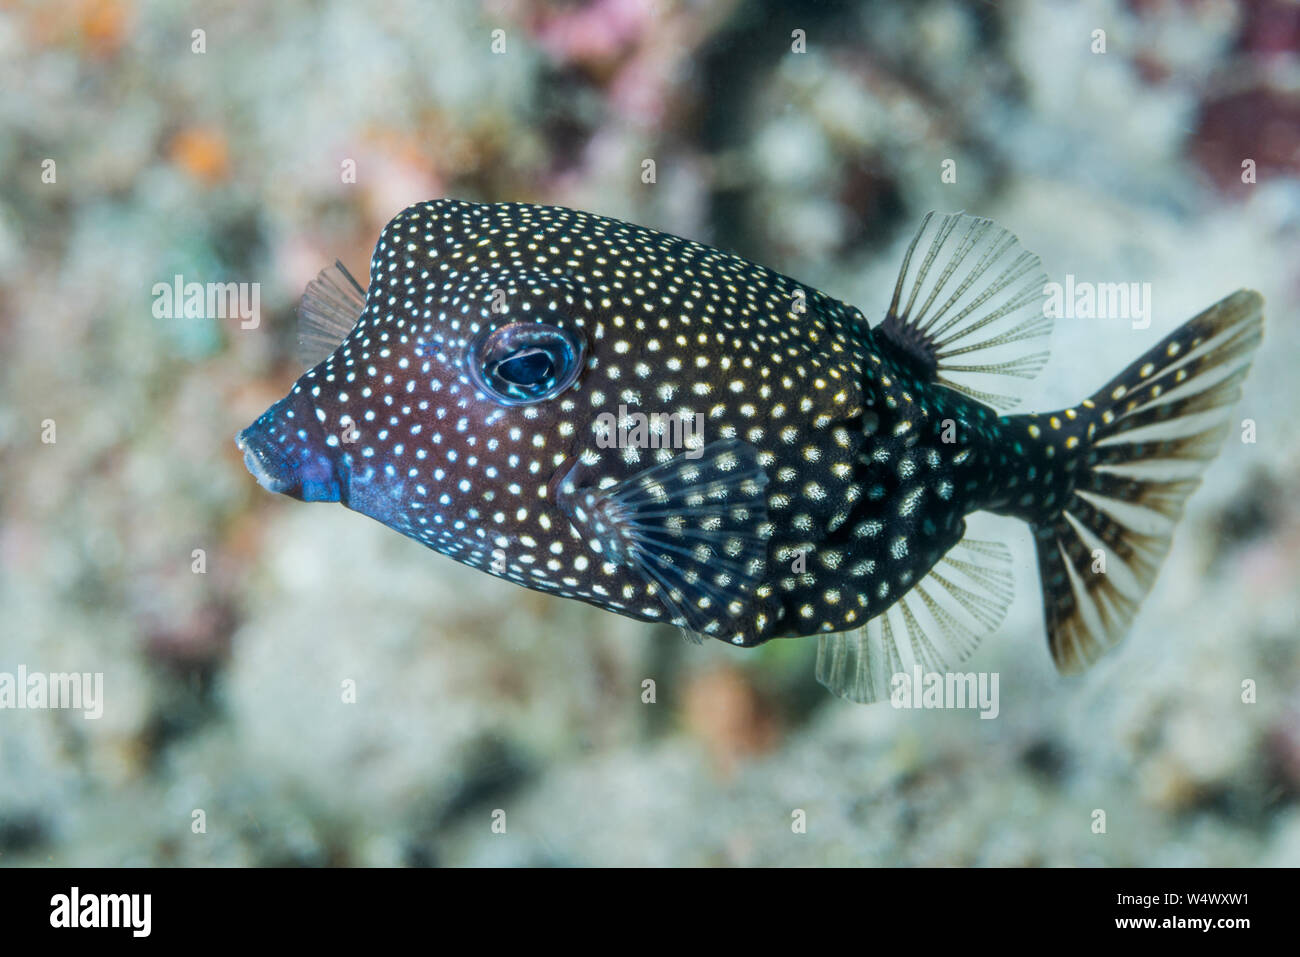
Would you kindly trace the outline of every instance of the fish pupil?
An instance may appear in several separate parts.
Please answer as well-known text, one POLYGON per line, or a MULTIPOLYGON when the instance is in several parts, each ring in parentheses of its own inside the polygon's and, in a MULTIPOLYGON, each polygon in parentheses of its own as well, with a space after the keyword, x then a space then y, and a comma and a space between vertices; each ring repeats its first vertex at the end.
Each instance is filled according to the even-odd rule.
POLYGON ((495 373, 510 383, 521 386, 529 386, 539 384, 554 376, 554 366, 549 354, 539 349, 528 349, 501 361, 496 366, 495 373))

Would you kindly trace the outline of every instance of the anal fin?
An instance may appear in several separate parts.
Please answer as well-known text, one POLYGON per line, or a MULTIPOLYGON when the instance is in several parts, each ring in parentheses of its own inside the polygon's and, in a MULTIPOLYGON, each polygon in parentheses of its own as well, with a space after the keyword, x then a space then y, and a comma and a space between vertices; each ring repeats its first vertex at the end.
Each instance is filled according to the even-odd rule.
POLYGON ((918 583, 888 609, 858 629, 819 637, 816 673, 818 681, 835 695, 860 703, 870 703, 890 697, 892 677, 900 673, 908 674, 918 664, 924 672, 945 672, 953 663, 967 660, 983 638, 1000 628, 1014 593, 1010 553, 1004 544, 968 538, 960 540, 918 583))

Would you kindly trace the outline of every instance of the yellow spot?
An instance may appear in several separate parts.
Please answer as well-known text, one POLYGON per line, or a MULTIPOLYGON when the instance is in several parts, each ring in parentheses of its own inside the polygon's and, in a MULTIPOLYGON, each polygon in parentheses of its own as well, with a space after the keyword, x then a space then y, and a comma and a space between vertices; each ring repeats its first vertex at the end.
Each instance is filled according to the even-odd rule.
POLYGON ((1036 424, 1030 424, 1028 427, 1028 432, 1031 437, 1035 439, 1040 438, 1041 430, 1036 424))

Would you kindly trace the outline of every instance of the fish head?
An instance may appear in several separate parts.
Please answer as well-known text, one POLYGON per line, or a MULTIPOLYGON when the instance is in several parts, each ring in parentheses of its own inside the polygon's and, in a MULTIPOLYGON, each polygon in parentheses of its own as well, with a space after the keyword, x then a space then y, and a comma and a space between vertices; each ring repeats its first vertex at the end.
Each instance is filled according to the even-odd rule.
POLYGON ((529 222, 531 207, 438 200, 409 207, 388 223, 374 249, 364 307, 357 321, 334 351, 300 378, 289 393, 237 436, 248 469, 265 488, 308 501, 338 501, 461 561, 482 566, 496 549, 521 539, 554 538, 565 523, 550 521, 557 475, 567 464, 580 437, 590 431, 605 399, 583 379, 595 362, 601 320, 599 300, 562 251, 582 230, 557 232, 555 222, 529 222))

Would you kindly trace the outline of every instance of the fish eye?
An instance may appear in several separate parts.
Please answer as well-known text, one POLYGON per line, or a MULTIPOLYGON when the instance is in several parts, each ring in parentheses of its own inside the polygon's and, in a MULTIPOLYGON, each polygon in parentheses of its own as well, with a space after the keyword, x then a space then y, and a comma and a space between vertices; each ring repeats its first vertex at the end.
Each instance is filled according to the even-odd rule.
POLYGON ((495 400, 506 405, 517 405, 548 400, 568 389, 578 379, 585 351, 585 340, 573 331, 542 323, 520 322, 507 325, 492 331, 471 347, 468 365, 470 376, 476 386, 495 400))

